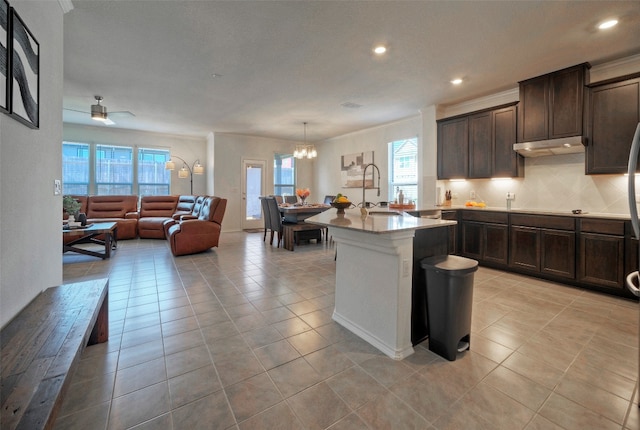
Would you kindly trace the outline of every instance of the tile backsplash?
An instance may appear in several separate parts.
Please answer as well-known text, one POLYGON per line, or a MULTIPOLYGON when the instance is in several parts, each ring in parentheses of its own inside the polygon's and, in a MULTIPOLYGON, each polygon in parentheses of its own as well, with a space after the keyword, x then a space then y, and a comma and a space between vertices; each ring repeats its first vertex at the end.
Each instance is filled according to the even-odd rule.
MULTIPOLYGON (((588 212, 628 215, 627 190, 628 177, 621 175, 585 175, 585 157, 584 153, 532 158, 525 158, 525 178, 498 180, 476 179, 459 182, 455 181, 439 181, 438 185, 443 190, 451 190, 453 195, 452 205, 465 205, 474 190, 477 202, 484 201, 489 207, 506 208, 506 192, 514 192, 516 197, 512 204, 512 209, 543 210, 566 212, 576 208, 588 212)), ((636 180, 636 188, 640 191, 640 181, 636 180)))

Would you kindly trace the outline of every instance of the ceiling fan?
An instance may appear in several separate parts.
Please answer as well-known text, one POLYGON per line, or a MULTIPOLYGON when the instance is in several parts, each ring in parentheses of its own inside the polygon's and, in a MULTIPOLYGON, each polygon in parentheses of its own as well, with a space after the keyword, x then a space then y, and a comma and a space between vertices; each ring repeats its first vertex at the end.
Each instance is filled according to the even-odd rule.
POLYGON ((99 95, 94 95, 97 104, 91 105, 91 111, 89 112, 76 110, 72 109, 64 108, 64 110, 82 113, 90 114, 92 119, 98 121, 102 122, 106 125, 113 125, 116 123, 110 119, 109 116, 119 116, 121 117, 134 116, 136 115, 129 111, 120 111, 108 113, 107 111, 107 107, 101 104, 103 100, 103 97, 99 95))

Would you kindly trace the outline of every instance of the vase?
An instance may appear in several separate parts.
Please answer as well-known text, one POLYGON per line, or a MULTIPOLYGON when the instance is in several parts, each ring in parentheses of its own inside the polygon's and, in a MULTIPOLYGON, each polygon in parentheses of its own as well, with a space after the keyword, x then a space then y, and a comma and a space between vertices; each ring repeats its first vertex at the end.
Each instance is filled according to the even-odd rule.
POLYGON ((301 206, 305 206, 306 204, 306 198, 308 197, 305 197, 299 196, 301 201, 301 206))
POLYGON ((80 212, 78 215, 77 219, 81 224, 81 226, 86 226, 87 220, 86 214, 80 212))

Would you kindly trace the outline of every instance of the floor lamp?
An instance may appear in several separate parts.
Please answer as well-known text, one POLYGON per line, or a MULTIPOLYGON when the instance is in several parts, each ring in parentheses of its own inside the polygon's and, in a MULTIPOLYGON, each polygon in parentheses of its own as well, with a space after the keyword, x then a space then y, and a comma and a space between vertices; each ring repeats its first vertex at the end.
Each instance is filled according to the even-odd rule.
POLYGON ((197 174, 199 175, 204 173, 204 166, 201 165, 198 158, 190 168, 188 164, 184 159, 177 156, 171 156, 169 160, 165 164, 165 169, 173 171, 176 166, 174 161, 172 161, 173 158, 177 158, 183 162, 183 166, 178 170, 178 176, 181 180, 190 176, 191 195, 193 195, 193 174, 197 174))

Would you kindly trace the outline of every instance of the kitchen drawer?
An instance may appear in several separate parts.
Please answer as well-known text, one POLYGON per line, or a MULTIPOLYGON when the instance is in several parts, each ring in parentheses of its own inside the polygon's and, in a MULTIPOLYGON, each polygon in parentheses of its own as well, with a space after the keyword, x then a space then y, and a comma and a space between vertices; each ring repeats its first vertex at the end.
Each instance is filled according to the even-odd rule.
POLYGON ((458 212, 454 210, 444 211, 443 209, 442 214, 442 219, 447 220, 457 220, 458 216, 457 213, 458 212))
POLYGON ((579 222, 581 232, 605 234, 624 236, 625 231, 624 222, 623 220, 588 219, 580 219, 579 222))
POLYGON ((490 223, 507 224, 508 222, 508 213, 504 212, 494 212, 492 211, 488 212, 472 210, 463 210, 461 215, 461 219, 467 221, 473 221, 490 223))
POLYGON ((573 217, 537 215, 515 214, 511 214, 511 225, 554 229, 563 230, 575 230, 575 220, 573 217))

